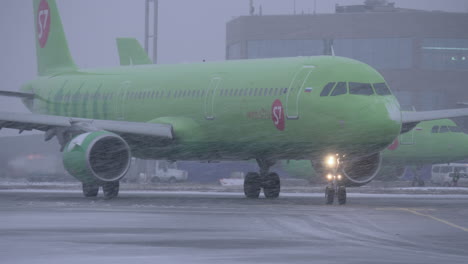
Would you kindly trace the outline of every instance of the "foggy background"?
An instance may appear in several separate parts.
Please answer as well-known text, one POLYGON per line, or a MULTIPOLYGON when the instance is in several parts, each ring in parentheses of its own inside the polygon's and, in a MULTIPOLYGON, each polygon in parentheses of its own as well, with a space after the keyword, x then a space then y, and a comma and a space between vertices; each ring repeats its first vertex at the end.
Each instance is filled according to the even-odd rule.
MULTIPOLYGON (((224 60, 225 54, 226 22, 237 16, 249 15, 249 0, 159 0, 159 22, 158 55, 160 64, 168 64, 194 62, 224 60)), ((57 0, 58 6, 72 55, 80 68, 115 67, 119 62, 115 41, 115 37, 136 37, 142 44, 144 39, 144 0, 85 0, 73 1, 57 0)), ((33 19, 32 0, 2 0, 2 7, 0 11, 0 31, 1 35, 0 64, 2 83, 0 90, 18 90, 21 85, 36 77, 35 33, 33 19)), ((454 12, 468 12, 468 0, 394 0, 397 7, 454 12)), ((257 13, 259 5, 262 5, 263 15, 278 14, 294 14, 294 0, 253 0, 257 13)), ((365 0, 317 0, 316 13, 333 13, 336 5, 362 4, 365 0)), ((28 111, 16 98, 0 98, 0 111, 19 112, 28 111)), ((296 0, 296 12, 314 13, 314 0, 296 0)), ((15 135, 15 131, 5 129, 0 132, 0 136, 15 135)))

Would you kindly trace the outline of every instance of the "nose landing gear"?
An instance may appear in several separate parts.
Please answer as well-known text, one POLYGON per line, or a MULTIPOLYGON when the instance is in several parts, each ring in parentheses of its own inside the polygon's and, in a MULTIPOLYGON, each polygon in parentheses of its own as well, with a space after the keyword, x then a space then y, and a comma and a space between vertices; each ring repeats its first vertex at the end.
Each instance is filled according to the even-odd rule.
POLYGON ((342 205, 346 204, 347 198, 346 186, 342 184, 334 179, 335 180, 329 181, 329 182, 327 186, 326 185, 325 194, 326 204, 333 204, 335 196, 337 199, 339 204, 342 205))
POLYGON ((328 183, 325 189, 325 196, 326 204, 330 205, 334 203, 335 196, 337 199, 339 204, 342 205, 346 204, 347 198, 346 186, 344 184, 342 175, 338 174, 340 167, 340 160, 338 154, 336 156, 334 155, 328 156, 325 161, 326 166, 330 172, 326 176, 328 183))

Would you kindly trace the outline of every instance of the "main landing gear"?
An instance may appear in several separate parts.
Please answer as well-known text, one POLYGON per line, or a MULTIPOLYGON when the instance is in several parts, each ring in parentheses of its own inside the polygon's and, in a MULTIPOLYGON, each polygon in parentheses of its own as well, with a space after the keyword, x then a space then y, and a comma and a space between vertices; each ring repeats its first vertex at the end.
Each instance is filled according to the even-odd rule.
POLYGON ((99 190, 100 186, 102 186, 103 191, 105 200, 106 199, 111 199, 117 197, 119 192, 120 183, 119 181, 116 181, 112 182, 106 182, 101 185, 97 183, 82 183, 82 187, 83 195, 86 197, 97 197, 99 190))
POLYGON ((280 179, 278 174, 273 172, 269 172, 270 167, 274 165, 274 161, 262 159, 257 159, 257 162, 260 168, 260 173, 254 172, 249 172, 246 176, 244 182, 244 192, 246 197, 253 199, 259 198, 262 187, 265 197, 271 199, 278 198, 280 193, 280 179))
POLYGON ((338 174, 340 167, 340 160, 338 155, 334 156, 333 155, 326 158, 325 164, 329 172, 326 176, 328 183, 325 190, 325 196, 326 204, 330 205, 334 203, 335 196, 337 199, 339 204, 342 205, 346 204, 347 198, 346 186, 344 184, 342 175, 338 174))

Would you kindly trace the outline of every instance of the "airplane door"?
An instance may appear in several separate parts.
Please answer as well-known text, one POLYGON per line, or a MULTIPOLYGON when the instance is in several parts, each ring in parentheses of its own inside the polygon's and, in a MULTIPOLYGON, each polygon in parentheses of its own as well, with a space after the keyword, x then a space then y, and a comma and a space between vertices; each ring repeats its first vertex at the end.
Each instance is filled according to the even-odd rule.
POLYGON ((131 85, 131 81, 124 81, 126 82, 122 82, 117 93, 118 94, 113 95, 116 96, 115 103, 116 103, 115 107, 116 111, 116 120, 125 120, 126 117, 125 108, 127 97, 127 93, 130 89, 131 85))
POLYGON ((286 102, 286 115, 287 119, 295 120, 299 119, 299 99, 301 95, 304 91, 305 87, 307 81, 310 77, 315 66, 303 66, 301 70, 296 73, 289 87, 286 102))
POLYGON ((213 77, 210 81, 209 85, 207 86, 205 96, 204 113, 205 119, 209 120, 213 120, 216 118, 215 113, 214 104, 216 93, 221 84, 223 78, 219 77, 213 77))

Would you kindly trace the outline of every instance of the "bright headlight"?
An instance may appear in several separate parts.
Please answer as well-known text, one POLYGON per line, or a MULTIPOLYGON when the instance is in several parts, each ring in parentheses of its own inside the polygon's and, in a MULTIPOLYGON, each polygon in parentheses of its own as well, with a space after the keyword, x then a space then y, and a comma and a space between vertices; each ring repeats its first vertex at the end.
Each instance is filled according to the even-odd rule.
POLYGON ((333 175, 332 174, 328 174, 327 177, 328 180, 332 180, 333 179, 333 175))
POLYGON ((341 180, 342 178, 341 174, 340 176, 339 174, 337 177, 338 180, 341 180))
POLYGON ((332 167, 334 167, 336 163, 336 160, 334 156, 329 156, 326 158, 326 162, 327 166, 332 167))

